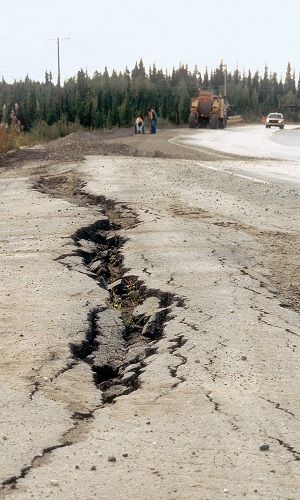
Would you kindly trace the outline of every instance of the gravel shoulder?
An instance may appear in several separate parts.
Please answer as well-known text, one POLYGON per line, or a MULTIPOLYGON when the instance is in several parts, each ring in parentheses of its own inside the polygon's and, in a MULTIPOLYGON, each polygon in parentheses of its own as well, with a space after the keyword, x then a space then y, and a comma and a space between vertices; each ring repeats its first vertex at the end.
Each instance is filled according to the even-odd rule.
POLYGON ((1 498, 19 499, 40 498, 64 499, 103 498, 118 499, 263 498, 296 498, 300 487, 299 465, 299 346, 300 276, 299 187, 293 183, 251 175, 251 169, 277 160, 256 159, 183 143, 189 129, 162 129, 155 135, 135 136, 130 129, 101 133, 80 132, 46 145, 17 151, 0 160, 2 261, 1 268, 2 313, 0 371, 3 383, 1 498))

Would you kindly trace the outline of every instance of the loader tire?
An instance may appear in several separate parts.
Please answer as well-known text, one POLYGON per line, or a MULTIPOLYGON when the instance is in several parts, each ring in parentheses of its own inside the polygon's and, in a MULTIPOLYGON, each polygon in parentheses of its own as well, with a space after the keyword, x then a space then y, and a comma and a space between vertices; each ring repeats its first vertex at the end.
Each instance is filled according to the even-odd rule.
POLYGON ((188 122, 189 128, 196 128, 196 117, 194 113, 190 113, 188 120, 188 122))
POLYGON ((227 120, 225 118, 221 119, 223 118, 219 119, 219 129, 225 129, 227 125, 227 120))
POLYGON ((211 115, 210 122, 210 128, 212 129, 216 129, 218 128, 219 120, 218 114, 214 113, 211 115))

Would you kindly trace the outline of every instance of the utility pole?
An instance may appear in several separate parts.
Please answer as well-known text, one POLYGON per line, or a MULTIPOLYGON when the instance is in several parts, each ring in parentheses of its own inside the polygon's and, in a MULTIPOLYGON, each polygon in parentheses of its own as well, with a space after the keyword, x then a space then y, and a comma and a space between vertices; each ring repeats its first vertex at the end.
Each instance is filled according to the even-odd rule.
POLYGON ((57 84, 58 88, 58 105, 59 115, 59 119, 61 119, 62 115, 62 106, 61 93, 60 74, 60 41, 58 37, 57 39, 57 48, 58 66, 58 80, 57 84))
POLYGON ((225 63, 224 68, 224 100, 226 103, 227 105, 227 66, 225 63))
MULTIPOLYGON (((58 70, 58 79, 57 83, 58 91, 58 105, 59 119, 63 118, 62 117, 62 99, 61 92, 60 73, 60 40, 58 36, 56 40, 57 42, 57 50, 58 70)), ((67 40, 71 38, 69 38, 64 38, 61 40, 67 40)))

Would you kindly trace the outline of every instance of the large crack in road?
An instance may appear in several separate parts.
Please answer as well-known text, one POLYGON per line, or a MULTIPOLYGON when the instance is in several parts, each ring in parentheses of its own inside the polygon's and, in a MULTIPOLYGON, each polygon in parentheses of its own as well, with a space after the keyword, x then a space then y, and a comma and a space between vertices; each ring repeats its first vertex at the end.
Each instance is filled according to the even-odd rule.
MULTIPOLYGON (((78 180, 78 186, 72 182, 68 197, 81 204, 96 205, 102 210, 106 217, 89 226, 78 229, 72 237, 76 245, 74 254, 60 256, 57 260, 72 269, 72 257, 77 254, 83 259, 88 276, 96 280, 99 286, 109 291, 110 299, 107 305, 91 310, 88 315, 88 329, 85 334, 85 338, 71 344, 70 349, 75 360, 83 360, 91 366, 95 383, 100 390, 103 403, 113 402, 117 396, 128 394, 139 387, 139 375, 144 366, 144 360, 156 351, 155 345, 162 337, 165 323, 168 319, 173 303, 178 307, 183 306, 184 302, 180 297, 157 290, 150 290, 135 276, 131 276, 123 266, 122 247, 124 240, 117 235, 117 230, 121 229, 125 230, 138 222, 138 217, 124 205, 116 211, 113 200, 107 200, 102 196, 85 195, 82 191, 82 183, 78 180)), ((67 184, 66 176, 56 179, 43 177, 36 182, 34 187, 44 193, 54 189, 57 197, 59 193, 59 186, 67 184)))
MULTIPOLYGON (((106 304, 90 310, 87 317, 87 329, 83 338, 79 336, 76 342, 70 343, 71 361, 52 377, 55 379, 81 362, 86 363, 91 369, 95 386, 100 390, 99 408, 109 403, 113 403, 116 397, 128 394, 140 387, 139 376, 145 365, 145 359, 156 352, 156 344, 163 336, 164 326, 172 312, 172 305, 183 307, 184 301, 175 295, 154 290, 147 290, 146 286, 134 276, 129 275, 122 263, 122 245, 125 241, 117 235, 117 231, 128 227, 137 222, 136 216, 125 207, 115 212, 113 202, 102 197, 86 196, 80 190, 81 184, 74 183, 67 197, 84 205, 96 205, 104 215, 102 219, 79 229, 72 236, 75 245, 74 251, 59 256, 54 259, 73 272, 77 271, 77 258, 82 259, 86 272, 81 267, 80 271, 98 283, 99 287, 109 291, 110 297, 106 304)), ((30 464, 22 468, 19 474, 3 480, 1 484, 4 495, 10 491, 15 489, 18 481, 26 476, 31 470, 41 466, 47 456, 52 454, 54 450, 72 445, 84 428, 97 408, 89 412, 77 411, 72 414, 74 426, 62 436, 61 443, 44 448, 40 454, 33 457, 30 464)), ((34 183, 34 189, 46 194, 48 177, 43 177, 34 183)), ((56 197, 60 186, 66 182, 66 177, 60 175, 57 179, 50 178, 51 191, 55 185, 56 197)), ((183 343, 180 337, 172 340, 171 353, 179 357, 178 350, 183 343)), ((33 388, 30 394, 31 401, 42 386, 35 376, 32 382, 33 388)), ((170 374, 179 381, 174 383, 174 387, 184 380, 177 379, 177 368, 185 362, 183 358, 176 368, 170 367, 170 374)))
MULTIPOLYGON (((297 470, 299 451, 297 436, 299 409, 296 396, 299 343, 299 299, 297 251, 299 244, 296 219, 289 207, 299 202, 296 188, 276 183, 257 183, 254 189, 249 176, 228 177, 230 155, 224 168, 218 164, 221 156, 211 153, 203 160, 200 149, 190 152, 196 159, 170 161, 180 150, 163 149, 163 139, 158 138, 153 159, 147 157, 153 137, 145 139, 144 153, 138 158, 91 157, 79 163, 44 163, 5 174, 6 189, 16 185, 4 212, 7 218, 11 205, 25 227, 16 251, 12 244, 15 225, 6 243, 7 263, 20 264, 15 288, 5 273, 10 311, 23 301, 24 328, 9 314, 7 332, 20 331, 17 348, 11 348, 17 336, 3 336, 3 349, 9 360, 6 367, 3 356, 1 370, 5 374, 4 393, 7 400, 5 446, 9 441, 17 459, 10 464, 2 481, 1 498, 98 498, 101 490, 101 498, 161 498, 172 499, 201 497, 216 498, 229 491, 231 497, 292 498, 299 489, 297 470), (28 441, 18 427, 19 438, 13 440, 9 411, 20 406, 27 421, 28 441), (33 194, 24 189, 28 214, 18 205, 19 173, 35 178, 33 194), (52 235, 46 219, 52 220, 59 243, 52 249, 52 235), (43 255, 49 255, 48 270, 41 268, 43 255), (52 285, 52 276, 61 282, 61 292, 52 285), (34 327, 30 310, 44 331, 34 327), (37 300, 43 305, 44 312, 34 307, 37 300), (214 168, 206 168, 205 162, 215 161, 214 168), (33 226, 35 239, 26 236, 33 226), (48 213, 42 212, 46 201, 48 213), (28 280, 29 272, 36 276, 28 280)), ((142 143, 129 136, 121 139, 123 155, 137 151, 142 143)), ((109 137, 110 150, 118 150, 109 137)))

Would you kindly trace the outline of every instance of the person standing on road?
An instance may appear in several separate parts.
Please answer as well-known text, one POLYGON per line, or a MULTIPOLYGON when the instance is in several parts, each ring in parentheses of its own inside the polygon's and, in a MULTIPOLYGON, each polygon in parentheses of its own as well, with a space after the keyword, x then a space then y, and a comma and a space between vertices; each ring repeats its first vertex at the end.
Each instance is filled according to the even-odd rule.
POLYGON ((155 110, 151 108, 148 108, 148 117, 150 121, 150 133, 154 134, 155 132, 156 134, 156 126, 157 114, 155 110))

